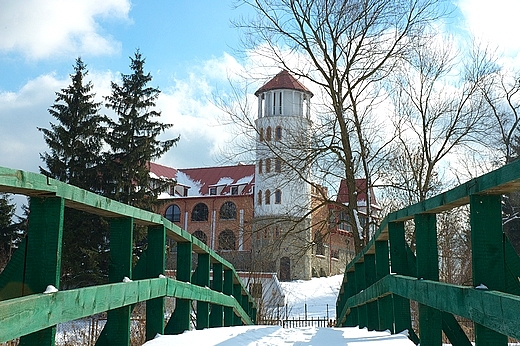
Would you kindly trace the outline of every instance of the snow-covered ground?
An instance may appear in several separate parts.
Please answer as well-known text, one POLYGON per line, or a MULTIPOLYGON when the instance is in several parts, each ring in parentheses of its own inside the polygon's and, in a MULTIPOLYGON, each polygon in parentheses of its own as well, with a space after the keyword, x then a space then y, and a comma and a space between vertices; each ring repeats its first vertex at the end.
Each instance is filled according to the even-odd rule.
MULTIPOLYGON (((193 346, 200 345, 238 346, 249 345, 262 346, 275 345, 321 345, 334 346, 338 345, 361 346, 401 346, 414 345, 405 334, 392 335, 388 332, 370 332, 365 329, 351 328, 326 328, 306 327, 285 329, 278 326, 239 326, 235 327, 213 328, 198 331, 192 330, 179 335, 169 335, 159 336, 145 344, 146 346, 187 345, 193 346)), ((305 305, 307 310, 307 317, 329 317, 335 320, 335 304, 342 277, 342 275, 325 278, 317 278, 307 281, 300 280, 286 283, 282 283, 286 298, 288 312, 290 317, 305 317, 305 305)))

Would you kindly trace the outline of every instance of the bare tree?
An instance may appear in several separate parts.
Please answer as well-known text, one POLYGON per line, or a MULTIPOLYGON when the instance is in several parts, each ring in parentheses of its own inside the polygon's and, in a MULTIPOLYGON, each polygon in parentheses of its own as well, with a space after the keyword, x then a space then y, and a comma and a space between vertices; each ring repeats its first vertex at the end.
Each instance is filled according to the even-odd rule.
POLYGON ((440 16, 438 0, 359 0, 341 1, 333 0, 301 1, 287 0, 281 1, 261 0, 253 1, 245 0, 238 3, 251 7, 258 15, 253 19, 249 18, 236 22, 236 26, 244 30, 244 48, 254 49, 256 53, 270 61, 272 65, 286 69, 293 75, 304 78, 317 86, 322 93, 321 114, 327 115, 319 122, 322 135, 316 142, 305 162, 314 164, 321 159, 321 168, 328 173, 346 179, 349 192, 348 212, 354 234, 356 252, 363 247, 367 239, 359 228, 355 177, 362 173, 368 179, 372 174, 373 168, 381 162, 370 160, 378 155, 386 142, 375 150, 367 145, 372 143, 366 129, 366 124, 376 105, 382 99, 377 87, 395 68, 400 60, 408 56, 408 42, 421 39, 424 28, 440 16), (284 51, 300 57, 296 64, 292 63, 284 51))
MULTIPOLYGON (((406 195, 403 201, 406 205, 422 201, 442 191, 448 183, 444 175, 445 170, 440 167, 443 162, 449 166, 448 156, 459 150, 470 150, 478 147, 488 130, 489 122, 483 107, 484 101, 479 92, 479 84, 487 74, 489 66, 486 61, 472 58, 465 61, 446 40, 440 41, 438 35, 432 35, 431 39, 418 42, 412 42, 409 58, 391 78, 395 112, 393 120, 397 135, 397 140, 394 144, 394 156, 390 163, 390 169, 387 173, 387 183, 394 189, 400 190, 406 195)), ((411 235, 411 246, 414 250, 415 235, 411 235)))

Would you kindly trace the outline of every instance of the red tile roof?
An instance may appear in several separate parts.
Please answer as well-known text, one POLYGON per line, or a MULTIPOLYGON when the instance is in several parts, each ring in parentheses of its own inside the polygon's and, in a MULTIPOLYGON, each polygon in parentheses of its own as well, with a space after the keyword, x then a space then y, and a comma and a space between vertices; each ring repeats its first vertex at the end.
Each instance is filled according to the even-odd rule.
POLYGON ((261 93, 267 91, 277 89, 287 89, 303 91, 310 93, 311 97, 313 96, 312 92, 308 89, 301 83, 294 78, 288 71, 283 70, 255 92, 255 96, 257 96, 261 93))
POLYGON ((190 181, 198 183, 196 185, 200 187, 200 195, 205 195, 209 194, 209 188, 215 186, 224 186, 223 190, 218 195, 224 195, 231 194, 231 186, 246 185, 240 194, 244 195, 251 194, 254 183, 255 165, 248 165, 242 164, 231 166, 180 169, 176 169, 154 163, 150 163, 150 173, 161 178, 165 178, 177 180, 178 173, 180 172, 187 176, 190 181))

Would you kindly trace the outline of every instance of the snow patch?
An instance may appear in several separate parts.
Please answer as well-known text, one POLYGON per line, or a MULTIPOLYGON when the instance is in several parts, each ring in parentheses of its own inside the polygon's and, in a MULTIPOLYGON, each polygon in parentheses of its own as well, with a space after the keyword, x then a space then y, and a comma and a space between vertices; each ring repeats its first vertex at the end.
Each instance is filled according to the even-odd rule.
POLYGON ((49 285, 45 288, 47 289, 42 293, 45 294, 49 294, 58 292, 58 290, 55 286, 51 285, 49 285))

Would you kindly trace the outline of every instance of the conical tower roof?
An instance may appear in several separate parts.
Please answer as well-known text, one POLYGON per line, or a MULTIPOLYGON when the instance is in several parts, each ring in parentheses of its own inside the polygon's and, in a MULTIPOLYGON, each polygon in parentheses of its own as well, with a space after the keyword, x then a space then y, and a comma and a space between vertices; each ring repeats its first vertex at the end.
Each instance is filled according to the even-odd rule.
POLYGON ((257 96, 261 93, 267 91, 277 89, 286 89, 303 91, 308 93, 313 96, 312 92, 308 89, 301 83, 294 78, 288 71, 283 70, 255 92, 255 96, 257 96))

